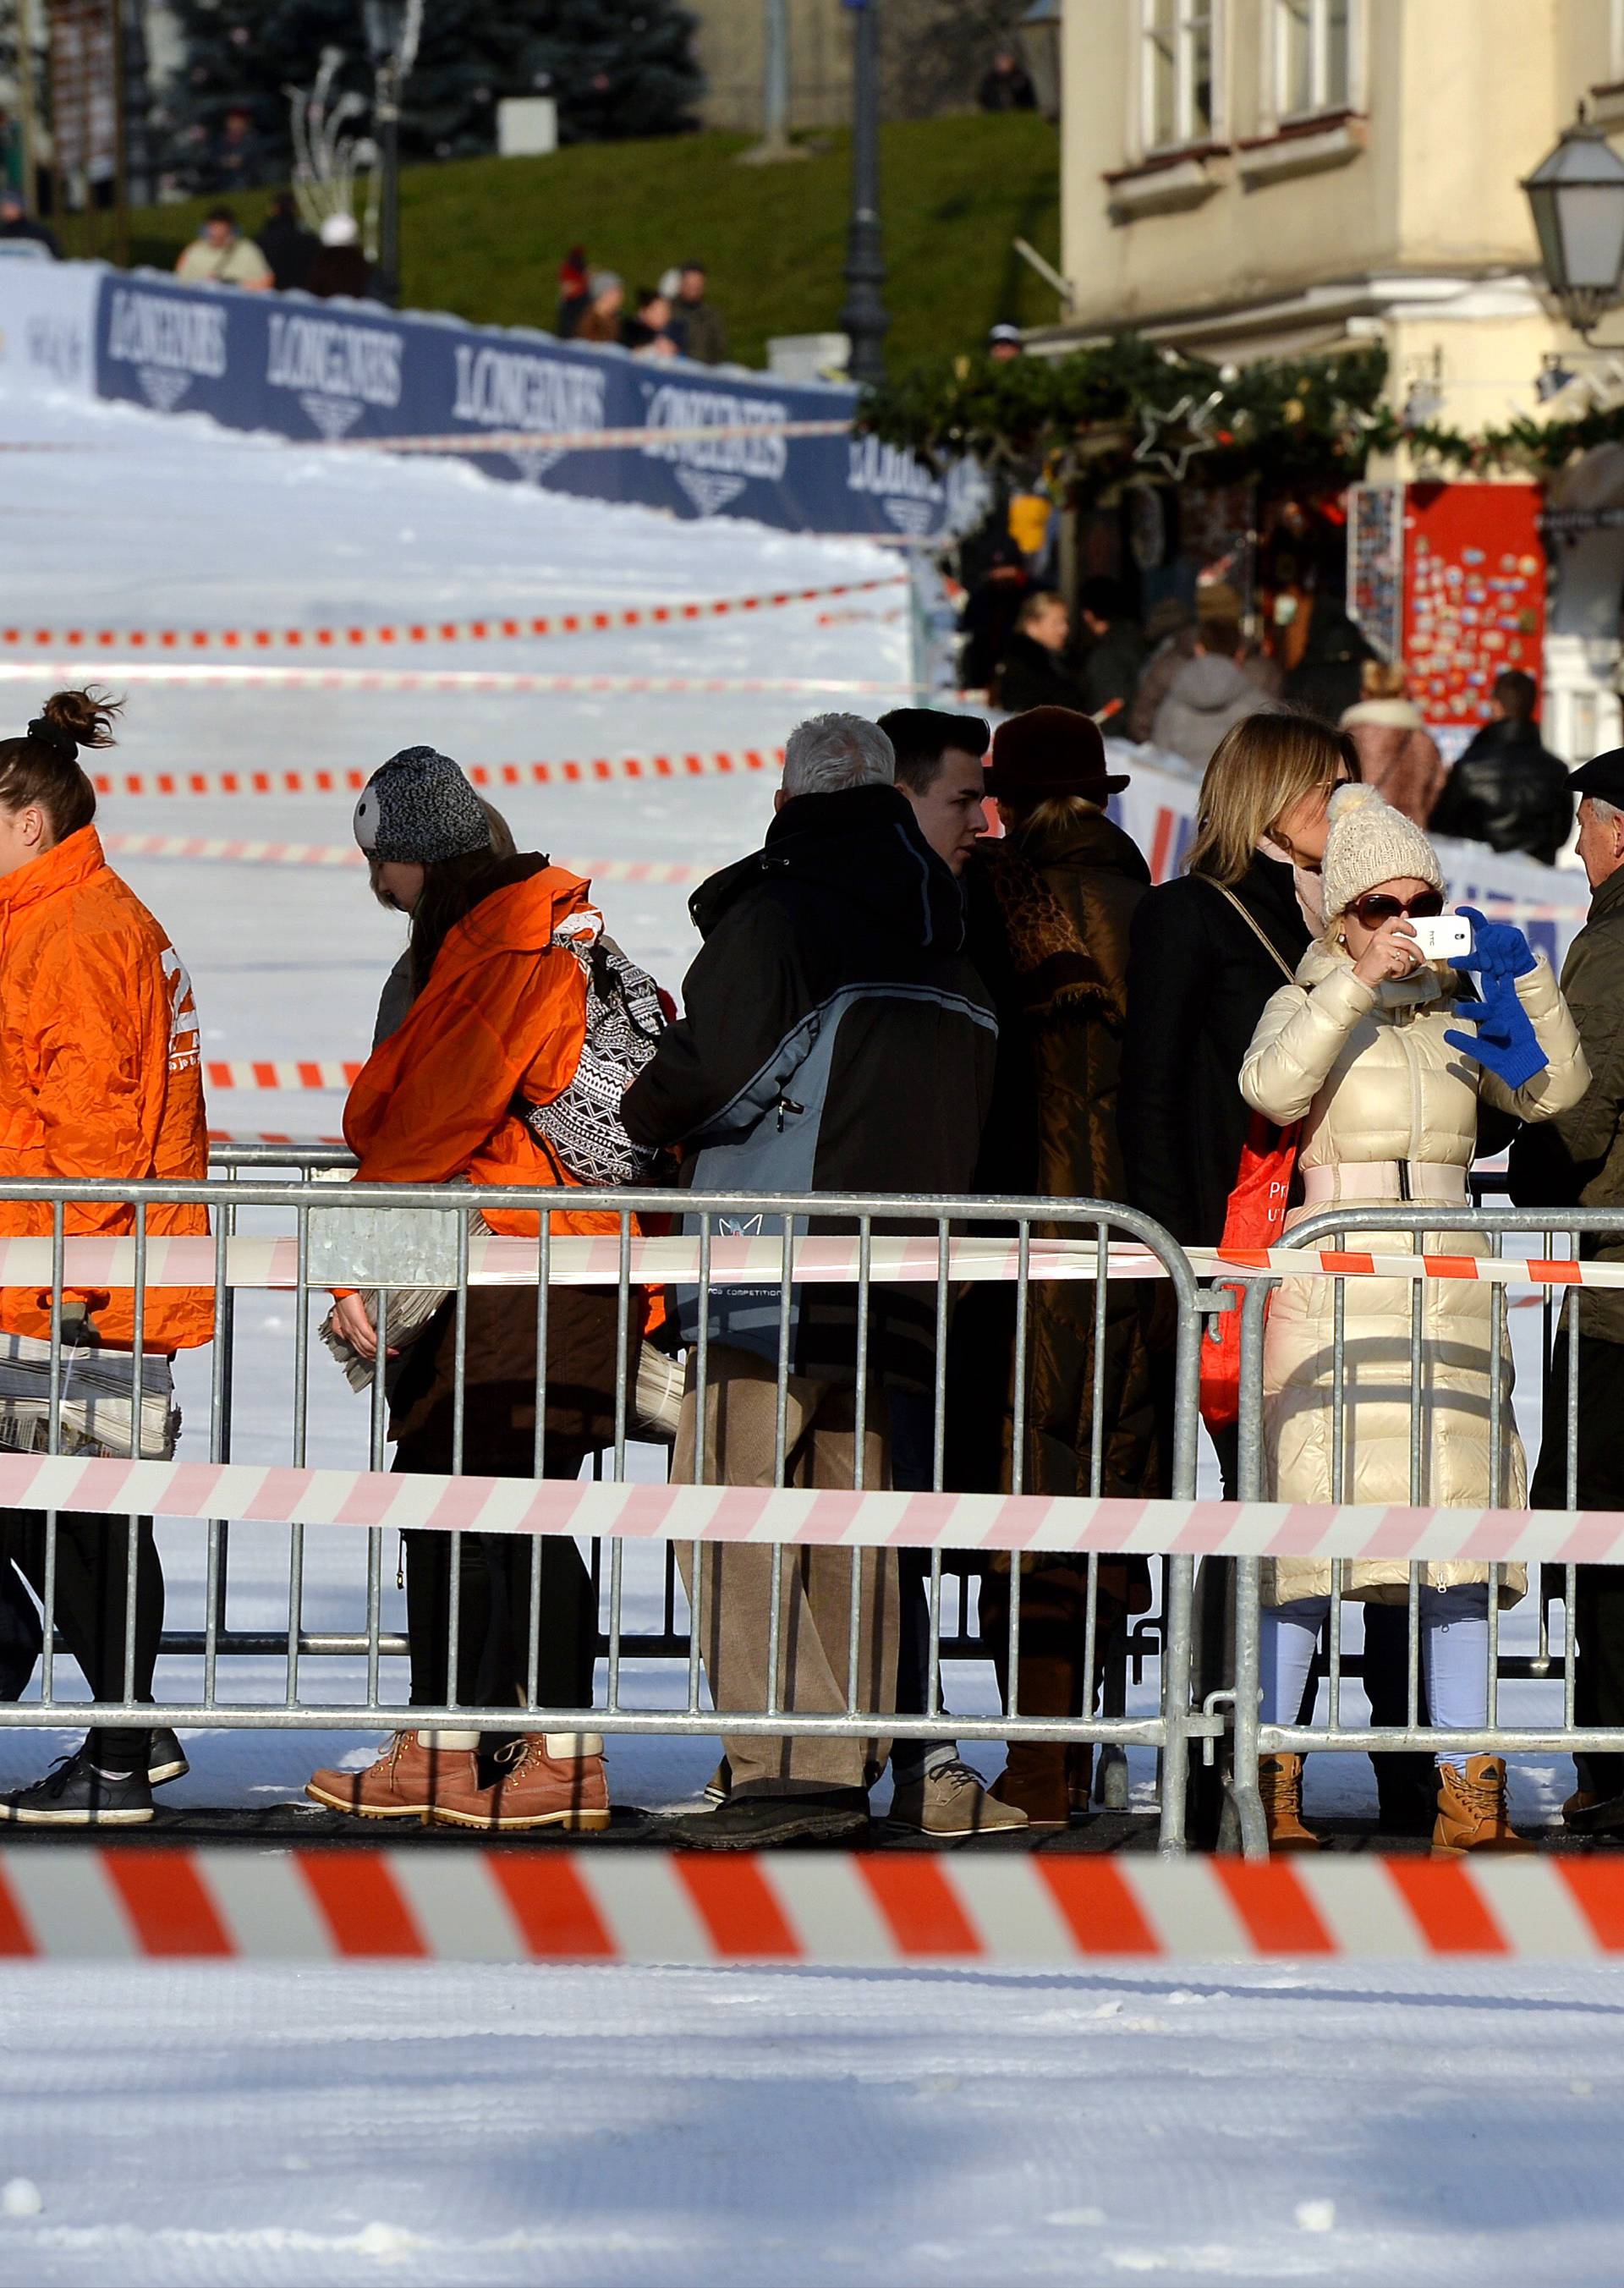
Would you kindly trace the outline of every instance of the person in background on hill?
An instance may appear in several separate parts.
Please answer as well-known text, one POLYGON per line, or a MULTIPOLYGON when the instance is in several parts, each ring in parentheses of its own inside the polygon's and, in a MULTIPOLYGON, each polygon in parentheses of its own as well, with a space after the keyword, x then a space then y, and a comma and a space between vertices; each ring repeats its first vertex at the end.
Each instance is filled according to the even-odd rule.
POLYGON ((593 272, 589 282, 587 307, 577 314, 571 338, 584 342, 601 345, 617 344, 621 340, 625 291, 623 280, 614 272, 601 270, 593 272))
POLYGON ((0 240, 31 242, 44 246, 52 258, 60 258, 60 249, 54 235, 48 227, 28 214, 21 192, 13 187, 0 188, 0 240))
POLYGON ((708 299, 708 275, 704 263, 691 259, 681 266, 671 329, 685 357, 712 367, 727 361, 728 347, 725 322, 708 299))
POLYGON ((1407 695, 1407 674, 1403 661, 1386 662, 1373 658, 1362 663, 1362 700, 1342 714, 1340 727, 1352 736, 1359 753, 1364 783, 1376 788, 1389 804, 1418 826, 1427 826, 1446 775, 1437 744, 1427 730, 1420 710, 1407 695))
MULTIPOLYGON (((107 865, 94 823, 97 798, 77 754, 109 745, 117 705, 88 690, 58 692, 22 736, 0 743, 0 1169, 6 1180, 205 1182, 209 1170, 199 1027, 190 981, 165 931, 107 865)), ((179 1429, 171 1365, 175 1353, 211 1340, 213 1286, 102 1291, 65 1288, 57 1315, 60 1372, 52 1406, 53 1306, 48 1282, 0 1291, 0 1446, 20 1452, 171 1459, 179 1429)), ((52 1570, 54 1619, 98 1702, 150 1704, 163 1616, 163 1580, 150 1521, 59 1511, 52 1546, 44 1513, 0 1510, 0 1562, 18 1568, 43 1604, 52 1570)), ((152 1786, 187 1769, 173 1732, 101 1726, 43 1780, 0 1798, 0 1822, 76 1825, 143 1823, 153 1818, 152 1786)), ((28 1202, 0 1205, 0 1233, 50 1236, 57 1212, 68 1236, 131 1235, 137 1212, 123 1204, 28 1202)), ((150 1204, 143 1220, 150 1237, 208 1234, 204 1206, 150 1204)))
POLYGON ((1010 322, 999 322, 991 328, 987 338, 986 353, 991 362, 1001 364, 1016 361, 1024 355, 1024 339, 1020 328, 1010 322))
POLYGON ((1098 715, 1114 701, 1125 709, 1134 695, 1145 658, 1145 643, 1137 623, 1129 614, 1126 599, 1118 583, 1102 576, 1083 580, 1078 595, 1079 618, 1090 641, 1083 661, 1082 680, 1088 712, 1098 715))
POLYGON ((1228 731, 1269 705, 1243 662, 1245 641, 1238 619, 1204 617, 1198 620, 1193 655, 1177 667, 1156 711, 1151 729, 1152 743, 1163 751, 1178 755, 1195 770, 1204 770, 1228 731))
POLYGON ((1542 744, 1536 719, 1538 688, 1532 677, 1515 668, 1497 675, 1492 689, 1491 720, 1478 730, 1445 780, 1429 822, 1433 834, 1481 842, 1500 853, 1520 852, 1553 866, 1572 830, 1574 800, 1568 767, 1542 744))
POLYGON ((271 269, 274 286, 279 292, 306 289, 313 263, 319 250, 319 239, 300 222, 296 199, 291 191, 280 191, 273 195, 266 222, 259 233, 258 244, 271 269))
POLYGON ((1085 688, 1066 663, 1071 637, 1070 612, 1063 595, 1043 588, 1028 594, 1017 610, 1014 629, 1007 640, 994 680, 998 706, 1012 715, 1041 705, 1059 705, 1084 714, 1091 711, 1085 688))
POLYGON ((234 285, 250 291, 271 290, 274 282, 272 270, 257 243, 241 234, 233 209, 220 204, 207 214, 197 236, 183 250, 175 265, 175 276, 182 282, 234 285))
POLYGON ((1032 81, 1012 50, 1001 48, 995 52, 980 84, 977 99, 982 112, 1034 111, 1038 103, 1032 81))
POLYGON ((679 345, 672 329, 672 302, 659 288, 642 288, 638 290, 635 315, 623 319, 620 335, 621 345, 641 357, 670 358, 679 355, 679 345))
POLYGON ((268 163, 267 147, 255 124, 253 114, 246 105, 235 104, 226 111, 219 135, 209 147, 203 166, 207 179, 199 187, 218 193, 236 194, 257 187, 265 179, 268 163))
POLYGON ((375 292, 375 275, 360 242, 360 228, 353 215, 338 211, 325 218, 322 225, 319 248, 311 266, 306 282, 307 290, 317 298, 372 299, 375 292))
POLYGON ((558 295, 554 330, 560 339, 568 339, 572 336, 579 318, 590 304, 589 277, 585 247, 577 244, 570 248, 561 264, 558 277, 558 295))

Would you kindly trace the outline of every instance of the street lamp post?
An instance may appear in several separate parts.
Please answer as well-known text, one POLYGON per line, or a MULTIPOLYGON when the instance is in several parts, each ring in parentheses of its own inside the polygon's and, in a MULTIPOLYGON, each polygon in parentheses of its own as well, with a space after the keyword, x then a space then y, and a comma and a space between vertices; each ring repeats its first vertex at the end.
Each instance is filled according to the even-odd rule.
POLYGON ((890 323, 880 292, 885 275, 880 219, 880 93, 879 0, 845 0, 855 14, 852 200, 845 272, 847 298, 840 321, 850 341, 848 376, 862 384, 876 384, 884 379, 884 339, 890 323))
POLYGON ((410 0, 363 0, 366 36, 374 73, 374 125, 381 172, 378 290, 379 298, 390 306, 399 306, 400 288, 399 128, 402 85, 406 68, 405 48, 410 0))
POLYGON ((1604 311, 1620 300, 1620 275, 1624 271, 1624 163, 1612 150, 1600 127, 1586 121, 1581 104, 1578 121, 1564 131, 1556 147, 1521 185, 1530 203, 1546 278, 1570 324, 1587 340, 1604 311))

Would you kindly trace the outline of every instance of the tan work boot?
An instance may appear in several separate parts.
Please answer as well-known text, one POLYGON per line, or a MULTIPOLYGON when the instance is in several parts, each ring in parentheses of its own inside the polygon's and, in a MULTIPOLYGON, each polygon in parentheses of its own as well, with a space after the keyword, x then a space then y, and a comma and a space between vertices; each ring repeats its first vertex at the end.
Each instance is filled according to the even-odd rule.
POLYGON ((1270 1854, 1277 1852, 1304 1852, 1322 1848, 1322 1839, 1303 1823, 1301 1816, 1303 1760, 1301 1755, 1278 1755, 1259 1759, 1259 1786, 1266 1823, 1270 1854))
POLYGON ((888 1823, 927 1836, 960 1837, 1019 1831, 1028 1826, 1027 1815, 1023 1809, 998 1799, 985 1788, 977 1772, 959 1759, 931 1767, 921 1778, 896 1784, 888 1823))
POLYGON ((473 1750, 439 1748, 431 1735, 404 1729, 395 1732, 374 1763, 361 1772, 335 1769, 319 1770, 306 1785, 306 1794, 317 1803, 352 1815, 381 1820, 429 1816, 440 1797, 449 1791, 459 1793, 478 1786, 477 1759, 473 1750))
POLYGON ((1509 1823, 1504 1759, 1488 1755, 1469 1758, 1463 1771, 1450 1763, 1439 1767, 1438 1810, 1431 1843, 1432 1856, 1453 1856, 1473 1851, 1509 1854, 1531 1854, 1536 1847, 1515 1833, 1509 1823))
POLYGON ((433 1815, 434 1822, 497 1832, 558 1827, 571 1832, 601 1831, 609 1826, 609 1794, 600 1735, 527 1734, 497 1752, 497 1761, 507 1768, 491 1787, 481 1789, 474 1774, 466 1786, 437 1791, 433 1815))

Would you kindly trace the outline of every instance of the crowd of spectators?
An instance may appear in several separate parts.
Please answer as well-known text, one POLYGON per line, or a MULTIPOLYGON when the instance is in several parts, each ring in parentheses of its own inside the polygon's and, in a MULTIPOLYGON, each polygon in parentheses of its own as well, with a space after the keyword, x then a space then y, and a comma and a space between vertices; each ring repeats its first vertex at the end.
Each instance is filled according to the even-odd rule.
POLYGON ((967 588, 960 611, 959 683, 1011 713, 1050 703, 1083 711, 1122 736, 1201 773, 1230 727, 1266 706, 1291 707, 1349 732, 1366 780, 1417 826, 1553 864, 1571 841, 1575 800, 1566 765, 1542 744, 1537 719, 1538 686, 1522 669, 1503 670, 1491 684, 1488 720, 1476 731, 1451 768, 1409 691, 1404 662, 1381 660, 1334 600, 1319 608, 1301 655, 1289 669, 1248 628, 1242 593, 1225 579, 1201 582, 1193 605, 1168 595, 1137 617, 1119 581, 1095 575, 1079 582, 1075 615, 1047 577, 1048 555, 1025 551, 1007 530, 967 546, 967 588))
POLYGON ((726 363, 728 352, 725 322, 708 298, 708 274, 705 264, 696 258, 667 268, 655 285, 640 287, 629 302, 625 280, 611 269, 589 266, 582 246, 571 247, 560 268, 555 330, 560 338, 602 345, 617 344, 640 355, 657 358, 684 357, 705 365, 726 363))
POLYGON ((353 215, 342 210, 328 214, 313 232, 303 220, 292 192, 274 194, 264 222, 254 238, 243 233, 235 208, 222 203, 208 211, 196 237, 181 250, 174 274, 183 282, 230 285, 250 291, 302 291, 318 298, 372 299, 378 295, 378 276, 362 245, 360 227, 353 215))

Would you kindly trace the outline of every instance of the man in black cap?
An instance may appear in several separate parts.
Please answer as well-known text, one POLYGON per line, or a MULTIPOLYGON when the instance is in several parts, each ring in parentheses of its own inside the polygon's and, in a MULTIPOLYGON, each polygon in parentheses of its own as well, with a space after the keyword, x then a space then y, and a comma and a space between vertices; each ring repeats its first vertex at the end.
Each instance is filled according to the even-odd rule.
MULTIPOLYGON (((1588 919, 1569 949, 1560 981, 1593 1075, 1590 1088, 1572 1111, 1520 1131, 1511 1148, 1511 1196, 1519 1206, 1549 1209, 1578 1205, 1624 1212, 1624 751, 1622 748, 1600 756, 1572 774, 1571 788, 1580 798, 1578 849, 1593 893, 1588 919)), ((1585 1288, 1577 1296, 1578 1333, 1572 1340, 1564 1314, 1547 1379, 1541 1449, 1529 1498, 1535 1508, 1624 1509, 1624 1291, 1585 1288), (1571 1496, 1567 1481, 1569 1390, 1573 1373, 1578 1382, 1577 1480, 1571 1496)), ((1624 1568, 1580 1564, 1576 1569, 1576 1720, 1584 1726, 1624 1726, 1624 1568)), ((1577 1756, 1579 1789, 1564 1807, 1568 1825, 1585 1831, 1624 1829, 1624 1753, 1577 1756)), ((1624 1262, 1624 1237, 1580 1241, 1582 1257, 1624 1262)))

